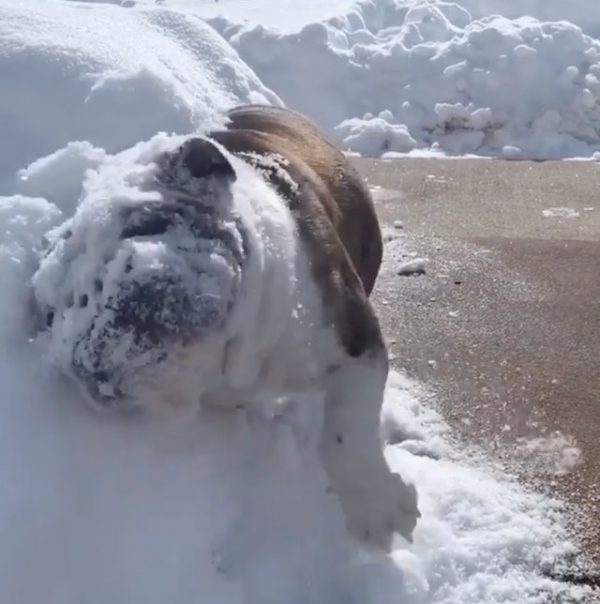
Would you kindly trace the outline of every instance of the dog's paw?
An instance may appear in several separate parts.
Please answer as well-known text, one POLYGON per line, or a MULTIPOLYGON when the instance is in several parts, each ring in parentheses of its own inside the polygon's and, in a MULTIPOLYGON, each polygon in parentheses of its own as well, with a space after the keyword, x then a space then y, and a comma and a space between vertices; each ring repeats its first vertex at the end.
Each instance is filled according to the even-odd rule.
POLYGON ((375 481, 372 476, 362 485, 357 485, 338 494, 345 514, 348 529, 353 536, 368 547, 379 550, 390 551, 394 533, 398 533, 412 543, 412 533, 421 514, 418 509, 416 488, 412 485, 405 483, 399 475, 389 473, 375 481))

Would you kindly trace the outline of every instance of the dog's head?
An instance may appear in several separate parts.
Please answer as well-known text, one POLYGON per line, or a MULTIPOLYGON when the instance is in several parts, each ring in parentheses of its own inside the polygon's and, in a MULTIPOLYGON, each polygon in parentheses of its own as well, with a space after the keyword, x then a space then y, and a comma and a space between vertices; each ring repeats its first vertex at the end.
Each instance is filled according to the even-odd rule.
POLYGON ((128 408, 155 396, 167 397, 160 384, 169 381, 169 395, 182 397, 173 385, 181 382, 182 390, 189 389, 189 380, 198 379, 206 389, 211 371, 218 371, 218 354, 207 345, 203 376, 185 364, 188 350, 203 342, 221 338, 239 294, 248 250, 243 220, 232 208, 231 186, 237 177, 226 152, 207 139, 193 138, 141 161, 110 165, 90 180, 75 216, 48 235, 48 246, 33 280, 34 296, 53 355, 60 368, 77 381, 96 405, 108 408, 128 408))

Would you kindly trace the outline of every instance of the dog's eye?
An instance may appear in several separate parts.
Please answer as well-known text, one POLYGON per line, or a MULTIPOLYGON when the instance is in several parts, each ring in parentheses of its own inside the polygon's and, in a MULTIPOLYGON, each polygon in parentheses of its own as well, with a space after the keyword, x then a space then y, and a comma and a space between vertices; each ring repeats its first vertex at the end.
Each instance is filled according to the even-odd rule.
POLYGON ((54 320, 54 311, 51 310, 46 313, 46 326, 49 328, 51 328, 53 324, 54 320))
POLYGON ((125 226, 122 232, 122 238, 145 237, 164 234, 172 224, 171 218, 159 213, 149 213, 145 216, 137 216, 133 217, 132 223, 125 226))

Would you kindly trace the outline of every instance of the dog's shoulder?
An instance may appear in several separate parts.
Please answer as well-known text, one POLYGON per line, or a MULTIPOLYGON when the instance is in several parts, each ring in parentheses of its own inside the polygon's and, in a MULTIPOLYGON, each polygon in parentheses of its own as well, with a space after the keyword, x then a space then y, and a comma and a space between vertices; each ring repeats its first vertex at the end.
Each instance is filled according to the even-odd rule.
POLYGON ((338 332, 342 344, 350 356, 359 356, 382 345, 380 328, 368 298, 379 267, 381 237, 371 199, 360 178, 341 153, 331 146, 311 122, 293 112, 275 108, 250 107, 234 110, 230 129, 210 133, 210 137, 261 171, 286 200, 296 221, 298 232, 309 255, 313 277, 322 293, 325 309, 338 332), (348 193, 348 183, 355 183, 354 197, 348 193), (365 247, 369 247, 369 259, 362 253, 365 247))
POLYGON ((338 148, 326 138, 319 128, 308 117, 289 109, 259 105, 251 105, 236 108, 229 112, 228 131, 241 133, 248 132, 255 133, 250 138, 269 149, 286 157, 293 166, 299 177, 306 176, 329 194, 321 197, 325 205, 325 209, 350 257, 367 293, 371 293, 381 262, 383 245, 379 225, 370 193, 356 169, 338 148))

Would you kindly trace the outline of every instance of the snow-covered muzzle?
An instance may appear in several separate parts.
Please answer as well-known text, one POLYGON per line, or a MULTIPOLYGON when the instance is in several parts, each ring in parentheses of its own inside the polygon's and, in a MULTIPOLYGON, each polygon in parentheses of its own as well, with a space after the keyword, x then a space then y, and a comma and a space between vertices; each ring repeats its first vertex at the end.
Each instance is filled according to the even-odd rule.
POLYGON ((33 279, 35 299, 45 321, 49 348, 59 367, 77 381, 96 404, 106 408, 135 408, 154 396, 167 396, 161 389, 161 382, 174 398, 181 397, 186 381, 195 378, 191 369, 186 376, 185 352, 224 329, 239 293, 243 269, 248 251, 242 218, 233 211, 230 187, 236 174, 215 146, 203 139, 189 139, 174 150, 160 153, 152 162, 131 164, 127 171, 121 166, 109 167, 88 184, 87 191, 74 217, 49 234, 47 250, 33 279), (182 392, 177 392, 176 383, 181 382, 182 392))

